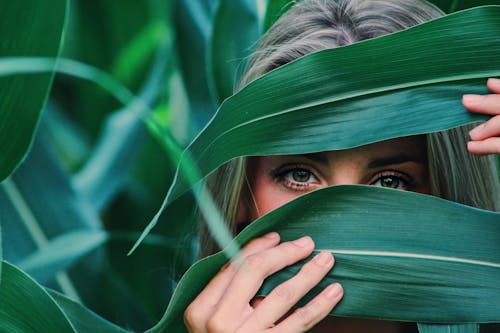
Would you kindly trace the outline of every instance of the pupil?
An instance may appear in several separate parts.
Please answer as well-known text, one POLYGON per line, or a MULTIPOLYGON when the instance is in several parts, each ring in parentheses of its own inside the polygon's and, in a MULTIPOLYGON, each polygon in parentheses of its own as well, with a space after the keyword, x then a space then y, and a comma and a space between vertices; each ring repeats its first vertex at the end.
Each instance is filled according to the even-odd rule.
POLYGON ((399 186, 399 182, 398 180, 391 177, 386 177, 382 179, 382 186, 385 187, 396 188, 399 186))
POLYGON ((309 172, 305 170, 297 170, 293 172, 293 180, 297 182, 306 182, 309 180, 310 176, 309 172))

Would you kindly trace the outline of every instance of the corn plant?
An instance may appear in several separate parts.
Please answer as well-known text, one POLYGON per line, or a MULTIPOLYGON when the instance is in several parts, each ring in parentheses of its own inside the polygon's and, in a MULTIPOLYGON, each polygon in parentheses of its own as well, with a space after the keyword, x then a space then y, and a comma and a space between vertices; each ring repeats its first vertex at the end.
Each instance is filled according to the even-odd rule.
MULTIPOLYGON (((463 93, 485 93, 484 78, 500 75, 500 6, 487 6, 495 1, 433 1, 450 15, 409 30, 339 49, 321 51, 275 70, 232 96, 246 59, 261 35, 292 3, 286 0, 150 1, 85 1, 53 0, 49 7, 43 0, 1 1, 0 57, 0 213, 1 229, 0 332, 25 332, 186 332, 181 316, 186 306, 228 259, 248 240, 271 230, 278 230, 285 241, 307 232, 315 239, 318 249, 329 249, 336 256, 337 266, 302 302, 333 281, 341 281, 347 296, 331 315, 380 318, 416 322, 421 332, 496 332, 499 326, 482 324, 500 322, 500 215, 419 194, 355 186, 338 186, 310 193, 257 220, 233 240, 200 182, 216 167, 237 156, 294 153, 341 149, 394 137, 438 131, 483 119, 462 109, 459 96, 463 93), (197 210, 203 213, 225 251, 196 263, 197 210), (342 118, 328 110, 343 108, 342 118), (378 116, 390 114, 391 126, 378 116), (335 61, 335 67, 316 68, 335 61), (385 234, 391 241, 381 242, 380 235, 385 234)), ((264 295, 298 271, 295 264, 266 280, 258 294, 264 295)))

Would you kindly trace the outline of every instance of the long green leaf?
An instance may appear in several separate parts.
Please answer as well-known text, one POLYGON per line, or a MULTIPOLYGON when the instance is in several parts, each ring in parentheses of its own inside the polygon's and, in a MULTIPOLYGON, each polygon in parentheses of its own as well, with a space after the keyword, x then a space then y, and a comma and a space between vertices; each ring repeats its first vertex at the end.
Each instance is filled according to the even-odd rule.
POLYGON ((209 79, 206 71, 209 39, 209 33, 211 29, 212 21, 220 0, 205 0, 193 1, 175 0, 172 5, 176 14, 173 18, 176 30, 176 50, 178 54, 179 62, 179 68, 182 74, 185 88, 189 101, 191 113, 194 115, 193 119, 197 128, 202 128, 214 113, 216 109, 216 105, 211 95, 209 85, 209 79))
MULTIPOLYGON (((53 79, 53 73, 48 73, 43 75, 14 77, 0 79, 0 145, 2 152, 0 156, 0 181, 7 177, 24 157, 29 147, 53 79)), ((50 57, 57 57, 60 50, 61 38, 67 14, 67 0, 54 0, 48 7, 46 1, 40 0, 19 1, 0 1, 0 10, 2 17, 0 24, 0 37, 2 41, 0 45, 0 57, 27 56, 50 57)))
MULTIPOLYGON (((460 323, 500 321, 500 287, 497 283, 500 279, 500 213, 484 211, 422 194, 357 185, 330 187, 307 194, 279 208, 254 222, 237 236, 235 242, 242 244, 253 238, 273 230, 280 233, 282 241, 292 240, 304 235, 310 235, 316 243, 316 251, 327 249, 335 255, 336 265, 326 278, 304 298, 303 302, 310 299, 329 283, 340 282, 345 290, 343 301, 332 311, 333 315, 375 318, 407 321, 460 323)), ((184 309, 219 270, 226 260, 226 255, 222 252, 197 262, 183 277, 161 322, 151 332, 186 332, 182 319, 184 309)), ((265 295, 277 285, 295 274, 301 265, 295 264, 268 278, 259 293, 265 295)))
POLYGON ((12 333, 40 333, 45 332, 49 333, 58 332, 76 332, 60 308, 45 290, 31 278, 14 266, 4 261, 2 267, 2 273, 0 293, 0 331, 12 333))
MULTIPOLYGON (((447 129, 485 118, 469 112, 462 107, 461 100, 462 93, 485 93, 485 77, 500 75, 500 43, 499 6, 488 6, 460 12, 390 35, 340 48, 321 51, 304 57, 270 72, 224 102, 215 117, 186 150, 185 159, 181 160, 180 169, 199 169, 201 178, 223 163, 237 156, 302 153, 348 148, 386 139, 447 129), (192 156, 195 164, 188 162, 192 156)), ((190 187, 192 182, 179 175, 169 190, 160 211, 190 187)), ((144 237, 157 222, 158 213, 143 232, 144 237)))
POLYGON ((66 270, 69 267, 76 261, 93 250, 101 246, 107 241, 109 236, 105 231, 99 230, 79 229, 81 230, 70 231, 54 238, 43 247, 26 257, 18 263, 19 268, 31 275, 38 276, 43 276, 42 279, 47 280, 55 276, 57 272, 66 270))
POLYGON ((233 94, 235 88, 244 70, 247 59, 257 42, 261 33, 256 1, 252 0, 221 0, 213 21, 208 57, 209 73, 208 77, 214 99, 218 106, 225 99, 233 94))
POLYGON ((265 15, 264 24, 264 31, 267 31, 277 19, 287 11, 296 1, 290 0, 272 0, 268 1, 265 15))
POLYGON ((100 317, 82 305, 59 293, 52 290, 47 290, 52 297, 63 310, 65 314, 71 322, 75 329, 79 333, 92 333, 96 332, 103 333, 124 333, 129 332, 100 317))
POLYGON ((399 33, 337 49, 327 50, 304 57, 288 65, 273 71, 224 103, 217 115, 190 146, 189 151, 196 160, 203 176, 224 162, 237 156, 297 153, 348 148, 394 137, 442 130, 480 119, 471 115, 461 105, 460 97, 463 92, 485 92, 484 77, 500 75, 500 51, 498 18, 500 7, 485 7, 453 14, 399 33), (387 119, 391 119, 392 127, 387 127, 387 119), (403 108, 405 117, 400 116, 403 108))
POLYGON ((126 253, 138 236, 138 232, 119 233, 115 231, 104 233, 101 229, 101 222, 96 210, 71 187, 70 176, 56 161, 43 140, 36 140, 26 160, 9 179, 0 185, 0 220, 2 225, 4 258, 15 265, 24 262, 31 265, 29 274, 43 285, 63 292, 73 299, 79 300, 91 310, 108 319, 137 331, 142 331, 154 324, 165 307, 174 288, 173 280, 193 261, 193 254, 178 248, 184 243, 151 234, 133 257, 127 257, 126 253), (56 245, 62 239, 76 236, 75 241, 70 248, 56 245), (102 243, 103 238, 109 238, 104 246, 97 247, 102 243), (87 231, 80 234, 70 234, 76 230, 87 231), (79 244, 83 239, 87 242, 86 246, 79 244), (59 272, 59 268, 69 268, 64 272, 59 272))
POLYGON ((479 325, 477 324, 449 325, 441 324, 443 325, 435 324, 418 324, 419 333, 475 333, 479 332, 479 325))
POLYGON ((447 13, 451 13, 457 11, 471 8, 480 6, 491 5, 495 5, 499 3, 495 0, 439 0, 427 0, 436 5, 442 10, 447 13))
POLYGON ((169 44, 159 49, 156 61, 152 67, 150 75, 145 83, 140 96, 141 103, 130 103, 122 109, 111 114, 107 120, 98 143, 84 166, 74 177, 74 183, 77 191, 87 198, 89 202, 100 211, 108 204, 124 185, 130 176, 130 172, 139 153, 142 149, 145 135, 147 130, 143 120, 153 110, 147 106, 151 104, 158 98, 161 86, 160 81, 164 78, 167 65, 170 59, 171 45, 169 44))

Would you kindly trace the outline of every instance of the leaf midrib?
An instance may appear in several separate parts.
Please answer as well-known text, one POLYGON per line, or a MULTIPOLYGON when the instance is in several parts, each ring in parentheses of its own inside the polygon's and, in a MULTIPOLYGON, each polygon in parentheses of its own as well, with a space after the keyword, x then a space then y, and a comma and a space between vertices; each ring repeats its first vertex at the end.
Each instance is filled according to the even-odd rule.
POLYGON ((389 257, 394 257, 411 258, 418 259, 435 260, 448 262, 461 263, 484 266, 495 268, 500 268, 500 263, 491 262, 479 260, 470 259, 455 257, 432 255, 420 253, 404 252, 381 251, 361 250, 330 249, 320 249, 323 250, 329 251, 335 254, 342 254, 353 255, 366 256, 389 257))

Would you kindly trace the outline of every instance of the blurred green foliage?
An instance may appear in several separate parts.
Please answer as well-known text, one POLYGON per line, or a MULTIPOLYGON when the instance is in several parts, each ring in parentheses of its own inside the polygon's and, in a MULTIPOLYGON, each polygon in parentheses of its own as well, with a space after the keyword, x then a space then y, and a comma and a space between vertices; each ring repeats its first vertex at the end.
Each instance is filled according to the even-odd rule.
MULTIPOLYGON (((182 149, 211 118, 222 98, 228 95, 248 55, 260 34, 260 20, 255 2, 212 1, 150 0, 141 2, 126 0, 120 2, 92 0, 60 2, 50 9, 38 0, 14 5, 2 0, 1 5, 12 13, 8 26, 20 18, 27 5, 35 13, 39 5, 47 9, 29 17, 33 22, 24 29, 7 35, 12 40, 30 41, 23 34, 32 37, 56 25, 50 20, 66 20, 60 57, 75 61, 56 75, 48 101, 45 106, 32 147, 25 161, 0 187, 0 217, 2 221, 2 238, 3 258, 21 267, 43 285, 62 292, 104 317, 126 328, 139 331, 153 326, 163 314, 178 279, 195 259, 197 230, 196 207, 190 193, 181 198, 164 213, 158 226, 132 256, 126 255, 160 205, 174 174, 177 162, 148 130, 146 119, 153 119, 182 149), (230 51, 212 42, 214 36, 224 35, 226 31, 214 31, 214 18, 218 17, 219 30, 228 28, 238 12, 247 18, 234 33, 230 51), (245 40, 238 40, 239 32, 251 32, 245 40), (221 84, 226 87, 222 94, 213 90, 221 84), (212 69, 220 71, 221 79, 215 78, 212 69)), ((35 52, 4 50, 2 56, 56 56, 56 53, 42 53, 34 43, 35 52)), ((60 38, 53 34, 36 37, 57 46, 60 38)), ((12 78, 22 82, 29 82, 29 74, 12 78)), ((50 79, 50 62, 41 71, 50 79)), ((38 290, 36 285, 28 284, 26 290, 38 290)), ((32 97, 24 98, 18 95, 17 100, 34 101, 32 97)), ((31 139, 29 132, 22 136, 28 143, 31 139)), ((33 111, 36 117, 41 109, 39 105, 33 111)), ((72 303, 62 301, 74 310, 72 303)), ((60 302, 61 298, 53 295, 55 301, 60 302)), ((36 58, 30 66, 37 67, 36 58)), ((50 80, 43 84, 48 88, 50 80)))
MULTIPOLYGON (((177 161, 149 131, 145 121, 153 119, 182 149, 201 130, 236 85, 247 58, 262 32, 282 11, 285 1, 245 0, 120 0, 57 0, 48 5, 44 0, 16 1, 0 0, 3 18, 0 31, 2 57, 57 57, 60 33, 63 26, 61 57, 77 61, 104 75, 82 80, 87 74, 82 66, 56 74, 48 100, 44 103, 52 82, 51 67, 47 67, 38 74, 1 78, 0 127, 3 151, 13 146, 15 136, 23 142, 15 147, 16 158, 5 155, 11 166, 2 166, 6 177, 22 158, 23 162, 0 186, 1 258, 22 268, 23 272, 7 263, 2 265, 1 299, 13 301, 0 303, 0 312, 6 315, 0 322, 0 331, 31 331, 35 332, 76 331, 119 332, 123 330, 97 317, 86 308, 126 329, 141 331, 153 326, 161 318, 179 278, 195 259, 197 230, 196 206, 192 194, 186 194, 169 206, 160 219, 160 223, 131 256, 126 255, 160 206, 175 173, 177 161), (23 317, 6 304, 15 304, 25 310, 27 317, 23 317), (130 99, 125 103, 117 99, 123 91, 130 99), (44 321, 44 316, 55 320, 52 327, 44 321)), ((458 8, 469 1, 455 1, 451 4, 458 8)))

